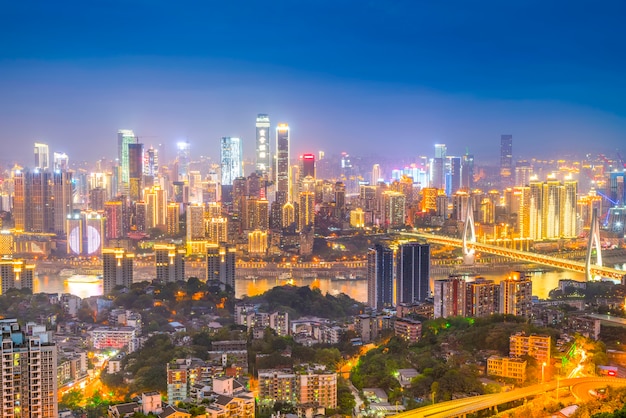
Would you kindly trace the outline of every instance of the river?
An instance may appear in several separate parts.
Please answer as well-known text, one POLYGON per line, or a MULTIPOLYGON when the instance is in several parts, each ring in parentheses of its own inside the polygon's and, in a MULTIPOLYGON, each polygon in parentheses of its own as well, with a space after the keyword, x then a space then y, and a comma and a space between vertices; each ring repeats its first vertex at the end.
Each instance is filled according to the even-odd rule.
MULTIPOLYGON (((307 286, 320 289, 322 293, 329 293, 333 295, 344 293, 356 300, 362 302, 367 302, 367 280, 339 280, 327 278, 294 278, 289 280, 289 284, 300 286, 307 286)), ((102 295, 102 281, 90 282, 68 282, 65 277, 44 275, 35 277, 34 284, 34 292, 59 293, 70 293, 83 298, 93 296, 102 295)), ((584 282, 584 274, 565 271, 551 271, 539 273, 533 273, 531 277, 533 284, 533 295, 541 299, 546 299, 550 290, 557 287, 560 279, 571 279, 584 282)), ((253 296, 261 294, 278 285, 285 285, 287 281, 274 278, 263 278, 251 279, 237 278, 236 283, 236 297, 240 298, 244 295, 253 296)), ((497 283, 506 278, 509 274, 504 273, 494 273, 482 274, 479 276, 493 281, 497 283)), ((444 279, 448 276, 441 274, 431 276, 430 284, 431 292, 434 287, 434 280, 444 279)))

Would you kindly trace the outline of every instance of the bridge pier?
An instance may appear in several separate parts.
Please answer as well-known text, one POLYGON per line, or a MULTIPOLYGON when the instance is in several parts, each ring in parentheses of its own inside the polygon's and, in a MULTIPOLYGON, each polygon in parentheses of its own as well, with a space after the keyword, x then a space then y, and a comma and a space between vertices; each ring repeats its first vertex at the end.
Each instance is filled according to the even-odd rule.
POLYGON ((468 246, 468 239, 470 243, 476 243, 476 237, 474 221, 473 208, 473 200, 471 194, 468 198, 467 209, 462 239, 463 243, 463 265, 475 265, 475 249, 468 246), (468 231, 471 232, 471 236, 468 238, 468 231))
POLYGON ((592 214, 591 225, 590 225, 588 245, 585 265, 586 281, 590 281, 594 280, 594 276, 592 276, 591 271, 591 261, 593 249, 594 247, 596 250, 596 265, 602 267, 602 259, 600 239, 600 234, 599 221, 598 217, 597 208, 594 208, 592 214))

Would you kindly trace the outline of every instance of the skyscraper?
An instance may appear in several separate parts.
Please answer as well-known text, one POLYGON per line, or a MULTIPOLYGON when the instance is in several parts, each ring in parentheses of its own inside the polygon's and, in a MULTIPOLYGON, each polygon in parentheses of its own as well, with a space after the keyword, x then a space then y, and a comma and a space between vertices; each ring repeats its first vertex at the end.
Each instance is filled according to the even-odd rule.
POLYGON ((218 281, 231 287, 235 291, 235 248, 223 243, 221 244, 211 244, 207 245, 207 281, 218 281))
POLYGON ((267 179, 268 178, 271 165, 270 134, 270 120, 268 114, 258 114, 256 120, 256 173, 267 179))
POLYGON ((177 143, 177 158, 178 176, 177 180, 183 182, 188 181, 189 172, 190 154, 190 143, 187 141, 182 141, 177 143))
POLYGON ((418 301, 424 301, 429 295, 430 252, 430 245, 411 242, 400 246, 397 253, 396 273, 397 287, 397 303, 412 303, 418 301))
POLYGON ((103 293, 105 296, 110 294, 116 286, 122 286, 129 288, 133 281, 133 266, 134 254, 128 253, 123 248, 105 248, 102 255, 103 265, 103 293))
POLYGON ((132 143, 128 145, 129 171, 129 197, 133 202, 141 199, 142 181, 144 170, 143 164, 144 162, 144 152, 143 144, 139 143, 132 143))
POLYGON ((304 154, 300 156, 300 162, 301 166, 300 173, 300 177, 303 179, 308 176, 314 178, 316 177, 315 168, 315 154, 304 154))
POLYGON ((367 261, 368 261, 367 270, 368 292, 368 306, 377 310, 393 307, 393 251, 389 248, 380 244, 377 244, 368 250, 367 261))
MULTIPOLYGON (((33 171, 24 170, 26 171, 16 170, 14 177, 14 197, 13 214, 16 229, 28 232, 46 233, 55 231, 55 220, 54 211, 56 202, 52 193, 57 188, 51 188, 50 185, 52 176, 50 172, 36 169, 33 171)), ((61 223, 59 232, 63 232, 66 213, 65 212, 61 223)), ((63 199, 60 195, 58 199, 63 199)))
POLYGON ((125 130, 123 129, 118 131, 118 162, 120 174, 119 179, 118 193, 125 195, 128 195, 129 187, 129 149, 128 145, 136 142, 136 136, 132 130, 125 130))
POLYGON ((68 214, 72 213, 73 207, 73 173, 63 170, 56 170, 51 174, 52 182, 52 203, 54 214, 54 226, 53 231, 58 234, 62 234, 67 233, 65 220, 68 214))
POLYGON ((277 127, 276 136, 276 167, 275 171, 276 181, 275 180, 276 188, 276 201, 282 204, 286 203, 290 195, 290 172, 289 168, 290 164, 290 132, 288 124, 284 123, 280 123, 277 127))
POLYGON ((512 159, 513 161, 512 152, 512 135, 501 135, 500 154, 500 172, 501 182, 503 187, 511 187, 513 184, 513 168, 512 159))
POLYGON ((157 280, 163 283, 181 281, 185 279, 185 249, 177 249, 176 245, 162 244, 157 244, 154 246, 155 254, 156 276, 157 280))
POLYGON ((232 187, 236 178, 243 177, 243 152, 241 140, 240 138, 230 137, 221 137, 221 151, 220 155, 221 161, 221 174, 222 196, 222 202, 232 202, 232 187))
POLYGON ((430 186, 439 189, 445 189, 445 176, 446 154, 446 144, 435 144, 435 156, 432 161, 431 168, 431 177, 430 186))
POLYGON ((49 334, 45 332, 39 332, 29 335, 22 331, 16 319, 0 319, 0 330, 2 334, 2 344, 0 351, 3 360, 2 367, 2 376, 3 394, 0 406, 0 417, 21 417, 54 418, 58 417, 57 390, 57 347, 49 340, 49 334))
POLYGON ((66 153, 54 152, 53 155, 53 169, 56 170, 68 170, 69 168, 69 158, 67 154, 66 153))
POLYGON ((12 259, 6 260, 0 260, 0 294, 6 294, 7 291, 12 288, 21 289, 33 289, 33 282, 35 265, 27 264, 22 260, 12 259))
POLYGON ((47 144, 39 143, 34 143, 35 168, 42 170, 46 170, 50 168, 49 151, 49 147, 47 144))
POLYGON ((461 167, 461 188, 470 190, 473 188, 474 174, 474 156, 467 152, 462 158, 461 167))

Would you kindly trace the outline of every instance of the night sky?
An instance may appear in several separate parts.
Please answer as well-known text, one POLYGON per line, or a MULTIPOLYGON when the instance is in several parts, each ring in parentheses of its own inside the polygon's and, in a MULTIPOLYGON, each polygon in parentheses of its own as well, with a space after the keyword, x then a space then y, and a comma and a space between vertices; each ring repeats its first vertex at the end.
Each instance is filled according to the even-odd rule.
POLYGON ((133 129, 147 146, 161 143, 170 151, 178 140, 189 139, 194 153, 217 157, 220 136, 242 136, 248 158, 252 158, 255 114, 268 112, 274 124, 287 121, 292 128, 293 153, 319 151, 410 158, 419 155, 434 155, 434 143, 446 143, 450 155, 461 155, 467 146, 479 162, 496 161, 501 133, 514 135, 514 157, 550 157, 597 152, 626 154, 626 2, 621 0, 591 1, 369 1, 365 0, 215 1, 5 1, 0 3, 0 124, 1 162, 20 161, 32 165, 32 143, 47 142, 51 151, 65 151, 74 160, 116 157, 116 130, 133 129))

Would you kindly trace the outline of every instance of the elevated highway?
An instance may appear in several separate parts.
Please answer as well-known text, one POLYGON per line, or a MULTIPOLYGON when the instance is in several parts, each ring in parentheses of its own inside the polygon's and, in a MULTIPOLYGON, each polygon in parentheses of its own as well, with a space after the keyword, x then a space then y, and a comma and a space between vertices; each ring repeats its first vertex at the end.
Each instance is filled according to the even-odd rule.
POLYGON ((427 418, 463 417, 469 414, 487 409, 497 409, 497 406, 518 400, 530 398, 544 394, 549 391, 582 385, 586 388, 589 387, 599 387, 608 386, 619 387, 626 386, 626 379, 622 379, 606 377, 585 377, 581 378, 563 379, 562 380, 540 384, 518 389, 512 391, 466 398, 443 402, 401 413, 393 416, 399 418, 427 418))
MULTIPOLYGON (((478 251, 522 261, 538 264, 586 274, 587 268, 586 263, 539 254, 507 248, 500 247, 493 245, 476 242, 466 242, 466 246, 471 249, 478 251)), ((431 234, 411 232, 401 232, 400 235, 424 239, 430 242, 438 244, 454 246, 462 248, 464 244, 463 240, 455 238, 431 234)), ((609 267, 593 265, 590 268, 591 275, 595 277, 602 277, 617 280, 621 280, 626 279, 626 271, 616 269, 609 267)))

